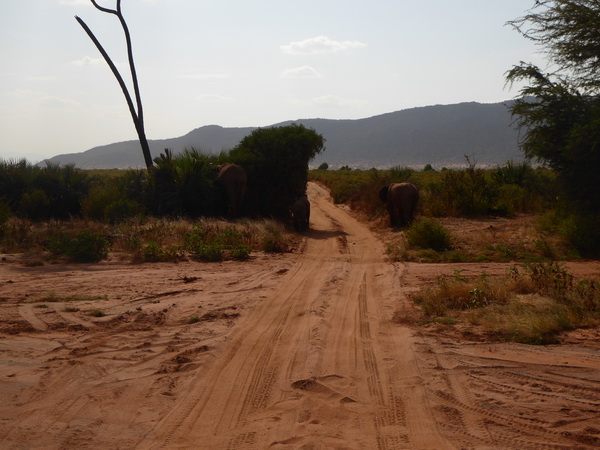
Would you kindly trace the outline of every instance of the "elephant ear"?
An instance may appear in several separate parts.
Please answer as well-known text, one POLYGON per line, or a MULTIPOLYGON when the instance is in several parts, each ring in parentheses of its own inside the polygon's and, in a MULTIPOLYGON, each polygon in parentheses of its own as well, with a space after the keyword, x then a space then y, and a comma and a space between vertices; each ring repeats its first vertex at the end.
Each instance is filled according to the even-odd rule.
POLYGON ((387 196, 389 188, 389 186, 383 186, 379 191, 379 197, 382 202, 385 203, 387 202, 387 196))

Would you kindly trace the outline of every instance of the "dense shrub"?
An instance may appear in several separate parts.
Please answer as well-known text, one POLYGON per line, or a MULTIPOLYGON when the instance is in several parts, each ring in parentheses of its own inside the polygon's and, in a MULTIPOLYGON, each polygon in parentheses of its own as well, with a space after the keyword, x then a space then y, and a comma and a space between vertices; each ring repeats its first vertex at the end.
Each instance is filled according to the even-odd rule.
POLYGON ((27 218, 34 221, 40 221, 49 218, 51 214, 51 200, 45 192, 39 189, 34 189, 24 193, 21 197, 17 213, 20 217, 27 218))
POLYGON ((156 166, 149 174, 148 191, 148 205, 153 214, 159 216, 184 216, 192 218, 203 216, 214 216, 221 211, 220 204, 224 203, 219 190, 214 182, 217 174, 217 157, 204 155, 193 149, 189 149, 175 156, 169 149, 165 149, 165 153, 154 159, 156 166))
POLYGON ((85 218, 98 221, 115 224, 136 216, 142 216, 145 212, 144 206, 135 200, 128 198, 124 191, 120 187, 119 183, 110 182, 106 183, 98 183, 91 187, 88 194, 82 203, 82 213, 85 218))
POLYGON ((89 230, 82 230, 74 235, 71 235, 63 232, 56 235, 51 238, 47 245, 48 250, 53 254, 59 256, 64 255, 76 262, 88 263, 89 262, 97 262, 107 258, 110 247, 109 241, 102 233, 89 230))
POLYGON ((0 197, 10 208, 12 212, 20 217, 37 221, 52 219, 65 219, 81 214, 81 202, 87 193, 91 180, 85 171, 77 169, 72 165, 61 166, 49 164, 44 168, 35 167, 24 160, 16 162, 0 161, 0 197))
POLYGON ((308 163, 314 156, 322 151, 324 147, 324 138, 313 130, 300 125, 257 129, 247 136, 229 153, 228 158, 244 167, 248 174, 248 182, 246 198, 244 202, 243 209, 253 215, 282 218, 287 216, 289 207, 296 199, 305 193, 308 174, 308 163))
POLYGON ((432 249, 439 252, 451 249, 451 236, 449 231, 434 219, 425 218, 420 220, 419 220, 410 225, 406 232, 408 242, 411 246, 426 249, 432 249))

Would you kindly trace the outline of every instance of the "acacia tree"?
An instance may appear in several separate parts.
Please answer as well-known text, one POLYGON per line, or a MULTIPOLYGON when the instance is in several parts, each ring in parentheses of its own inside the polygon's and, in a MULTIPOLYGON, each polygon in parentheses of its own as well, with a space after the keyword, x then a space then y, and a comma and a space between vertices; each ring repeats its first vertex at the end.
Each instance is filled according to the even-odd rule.
POLYGON ((579 211, 594 214, 600 213, 600 184, 597 179, 600 166, 600 0, 537 0, 525 16, 508 23, 518 32, 541 47, 549 62, 547 72, 532 64, 523 62, 513 67, 507 74, 507 82, 524 80, 529 83, 520 90, 520 96, 512 107, 512 112, 524 133, 521 146, 526 156, 545 162, 556 171, 572 205, 578 206, 579 211))
POLYGON ((95 0, 90 1, 99 11, 115 15, 119 20, 124 31, 127 47, 128 59, 136 101, 135 106, 124 79, 107 53, 86 23, 79 17, 75 15, 75 18, 85 31, 96 46, 109 66, 120 86, 127 102, 136 130, 142 150, 146 166, 149 169, 153 167, 153 162, 145 133, 144 124, 143 111, 137 76, 133 56, 131 40, 129 30, 121 11, 121 0, 117 0, 116 9, 112 9, 100 6, 95 0))

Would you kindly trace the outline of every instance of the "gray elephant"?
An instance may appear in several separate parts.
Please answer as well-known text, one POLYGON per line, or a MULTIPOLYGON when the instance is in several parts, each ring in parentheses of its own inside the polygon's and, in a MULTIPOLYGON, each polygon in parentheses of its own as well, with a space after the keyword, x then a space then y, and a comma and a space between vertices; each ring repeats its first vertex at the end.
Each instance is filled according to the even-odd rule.
POLYGON ((379 192, 379 196, 382 202, 386 204, 390 220, 391 227, 400 227, 408 225, 414 221, 417 205, 419 198, 419 189, 414 185, 407 182, 401 183, 393 183, 388 186, 383 187, 379 192))
POLYGON ((217 177, 217 182, 222 188, 227 199, 228 205, 227 213, 236 218, 240 212, 242 203, 246 192, 247 177, 246 170, 242 167, 233 163, 226 163, 218 166, 219 171, 217 177))
POLYGON ((308 230, 309 226, 310 212, 310 203, 306 195, 304 195, 296 200, 292 205, 290 209, 294 225, 294 228, 298 231, 304 231, 308 230))

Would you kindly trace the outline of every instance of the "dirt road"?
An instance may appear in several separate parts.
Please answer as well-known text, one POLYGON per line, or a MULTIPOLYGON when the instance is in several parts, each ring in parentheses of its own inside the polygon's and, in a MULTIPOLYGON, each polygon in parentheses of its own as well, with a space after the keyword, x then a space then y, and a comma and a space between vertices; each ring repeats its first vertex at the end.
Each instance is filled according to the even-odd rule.
MULTIPOLYGON (((116 448, 299 449, 596 448, 600 443, 600 353, 597 329, 572 336, 570 345, 542 347, 460 341, 432 330, 416 330, 390 321, 396 310, 412 313, 406 295, 443 273, 451 274, 458 266, 387 263, 382 243, 363 225, 332 203, 326 191, 311 183, 308 194, 312 204, 311 226, 301 252, 295 255, 259 256, 247 263, 131 265, 114 261, 89 266, 21 267, 8 261, 0 265, 0 412, 0 448, 116 448)), ((489 264, 461 266, 467 273, 503 271, 505 266, 489 264)))

